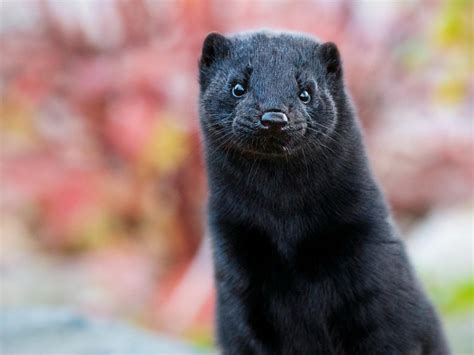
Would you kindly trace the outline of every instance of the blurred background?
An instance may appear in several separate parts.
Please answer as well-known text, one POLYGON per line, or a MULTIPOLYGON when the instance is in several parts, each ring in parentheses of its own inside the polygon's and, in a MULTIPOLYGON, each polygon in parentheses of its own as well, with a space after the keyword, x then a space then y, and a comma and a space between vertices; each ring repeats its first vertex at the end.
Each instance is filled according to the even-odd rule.
POLYGON ((442 316, 455 354, 474 353, 473 198, 474 177, 473 116, 474 1, 468 0, 438 1, 349 1, 339 0, 325 1, 103 0, 1 0, 0 35, 1 252, 0 259, 2 313, 14 309, 67 307, 83 314, 109 319, 151 332, 185 340, 201 351, 212 351, 214 294, 211 263, 205 229, 206 184, 200 145, 197 111, 197 64, 203 39, 209 31, 231 32, 262 28, 281 29, 306 32, 337 43, 343 56, 347 82, 360 114, 373 167, 391 205, 416 268, 442 316))

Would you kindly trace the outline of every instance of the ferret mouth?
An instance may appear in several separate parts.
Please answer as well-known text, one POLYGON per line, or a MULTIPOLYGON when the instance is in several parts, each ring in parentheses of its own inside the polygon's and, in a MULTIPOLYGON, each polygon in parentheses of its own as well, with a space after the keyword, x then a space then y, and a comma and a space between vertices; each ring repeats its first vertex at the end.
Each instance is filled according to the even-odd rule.
POLYGON ((278 131, 262 129, 249 129, 249 127, 242 127, 235 125, 233 131, 235 139, 232 143, 239 150, 243 152, 261 156, 276 157, 280 156, 283 157, 290 155, 294 152, 297 151, 302 144, 306 131, 305 127, 289 127, 283 130, 278 131))

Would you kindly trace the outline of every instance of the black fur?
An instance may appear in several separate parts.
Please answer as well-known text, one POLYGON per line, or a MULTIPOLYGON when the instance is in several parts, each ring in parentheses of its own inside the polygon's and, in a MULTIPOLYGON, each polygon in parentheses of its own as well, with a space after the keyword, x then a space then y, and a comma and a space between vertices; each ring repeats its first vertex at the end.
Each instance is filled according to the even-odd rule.
POLYGON ((357 120, 343 82, 342 67, 337 47, 331 43, 321 43, 302 35, 257 32, 229 37, 211 33, 205 40, 200 65, 200 111, 209 181, 209 223, 212 236, 218 297, 217 312, 217 336, 224 354, 448 354, 448 349, 436 314, 423 292, 408 262, 404 247, 390 221, 390 213, 370 170, 357 120), (259 118, 266 111, 278 111, 287 114, 290 123, 280 133, 265 128, 259 118), (248 90, 242 97, 234 97, 231 91, 238 82, 248 90), (301 90, 307 90, 313 98, 307 105, 297 97, 301 90))

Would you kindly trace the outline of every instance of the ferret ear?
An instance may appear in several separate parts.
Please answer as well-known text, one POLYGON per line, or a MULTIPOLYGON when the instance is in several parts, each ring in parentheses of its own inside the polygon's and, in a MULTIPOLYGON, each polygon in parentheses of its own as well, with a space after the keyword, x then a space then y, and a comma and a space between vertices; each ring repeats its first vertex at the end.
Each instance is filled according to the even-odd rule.
POLYGON ((215 32, 211 32, 213 33, 208 34, 204 41, 203 45, 201 58, 199 63, 200 67, 208 67, 217 59, 226 57, 229 53, 230 47, 230 41, 224 36, 215 32))
POLYGON ((327 42, 322 44, 317 47, 318 55, 326 70, 326 74, 334 78, 338 79, 342 77, 342 62, 340 56, 339 51, 337 47, 333 42, 327 42))

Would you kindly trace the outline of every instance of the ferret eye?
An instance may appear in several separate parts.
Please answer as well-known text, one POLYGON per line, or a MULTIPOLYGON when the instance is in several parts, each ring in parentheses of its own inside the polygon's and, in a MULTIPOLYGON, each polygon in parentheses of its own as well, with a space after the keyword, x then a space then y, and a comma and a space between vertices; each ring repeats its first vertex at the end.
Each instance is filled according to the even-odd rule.
POLYGON ((245 87, 241 84, 240 85, 239 83, 235 85, 232 90, 232 93, 234 97, 238 98, 242 96, 246 93, 246 91, 245 87))
POLYGON ((311 98, 310 94, 305 90, 304 90, 299 93, 299 98, 302 102, 306 104, 310 102, 311 98))

